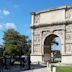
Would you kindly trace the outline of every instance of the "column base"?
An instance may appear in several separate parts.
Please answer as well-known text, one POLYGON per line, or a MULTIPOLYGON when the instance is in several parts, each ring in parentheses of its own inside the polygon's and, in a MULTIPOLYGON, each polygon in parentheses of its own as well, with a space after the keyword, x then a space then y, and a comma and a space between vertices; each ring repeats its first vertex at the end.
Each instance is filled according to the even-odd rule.
POLYGON ((31 63, 43 63, 42 55, 31 55, 31 63))

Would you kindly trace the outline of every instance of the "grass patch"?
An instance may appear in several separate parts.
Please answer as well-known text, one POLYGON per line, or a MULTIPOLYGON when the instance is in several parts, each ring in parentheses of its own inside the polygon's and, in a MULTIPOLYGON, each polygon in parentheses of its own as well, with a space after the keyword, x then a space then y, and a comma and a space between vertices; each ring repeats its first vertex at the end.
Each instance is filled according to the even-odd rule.
POLYGON ((72 72, 72 66, 60 66, 62 67, 57 67, 56 70, 56 72, 72 72))
POLYGON ((18 61, 16 61, 13 63, 19 65, 21 63, 18 61))

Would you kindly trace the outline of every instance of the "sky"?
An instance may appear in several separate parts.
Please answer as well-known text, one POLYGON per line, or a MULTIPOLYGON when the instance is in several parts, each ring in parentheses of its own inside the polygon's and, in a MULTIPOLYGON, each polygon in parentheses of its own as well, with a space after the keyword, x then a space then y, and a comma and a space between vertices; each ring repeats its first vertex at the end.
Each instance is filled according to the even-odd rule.
POLYGON ((2 44, 3 40, 2 41, 3 36, 3 32, 10 28, 13 28, 19 32, 24 35, 26 35, 31 39, 32 39, 31 36, 31 34, 32 36, 30 27, 31 23, 31 12, 37 12, 35 11, 45 10, 50 8, 54 8, 60 6, 71 5, 72 4, 72 0, 0 0, 0 44, 2 44))

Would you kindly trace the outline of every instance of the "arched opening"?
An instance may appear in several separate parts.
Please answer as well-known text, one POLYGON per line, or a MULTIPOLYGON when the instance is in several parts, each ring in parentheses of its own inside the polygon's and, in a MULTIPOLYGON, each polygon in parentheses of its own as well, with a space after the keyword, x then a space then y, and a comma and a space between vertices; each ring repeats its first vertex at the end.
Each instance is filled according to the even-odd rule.
POLYGON ((61 52, 60 54, 61 48, 61 42, 60 37, 54 34, 50 34, 52 35, 47 36, 44 41, 44 62, 50 61, 51 62, 56 62, 61 60, 61 57, 61 52), (56 58, 60 59, 60 60, 56 60, 54 59, 58 59, 56 58))

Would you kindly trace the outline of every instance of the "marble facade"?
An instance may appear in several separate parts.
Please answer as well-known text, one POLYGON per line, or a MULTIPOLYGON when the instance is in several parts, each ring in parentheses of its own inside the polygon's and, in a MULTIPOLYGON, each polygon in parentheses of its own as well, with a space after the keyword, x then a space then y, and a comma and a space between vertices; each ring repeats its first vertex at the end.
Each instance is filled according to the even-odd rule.
POLYGON ((62 59, 62 63, 67 63, 69 64, 70 63, 71 65, 72 61, 72 6, 63 6, 61 7, 55 8, 41 11, 37 12, 32 12, 32 22, 31 26, 32 30, 32 41, 31 56, 31 61, 34 62, 44 62, 44 57, 45 59, 44 54, 48 59, 48 55, 45 55, 44 50, 44 42, 47 36, 51 35, 53 34, 58 36, 59 38, 60 36, 61 42, 61 51, 62 59))

